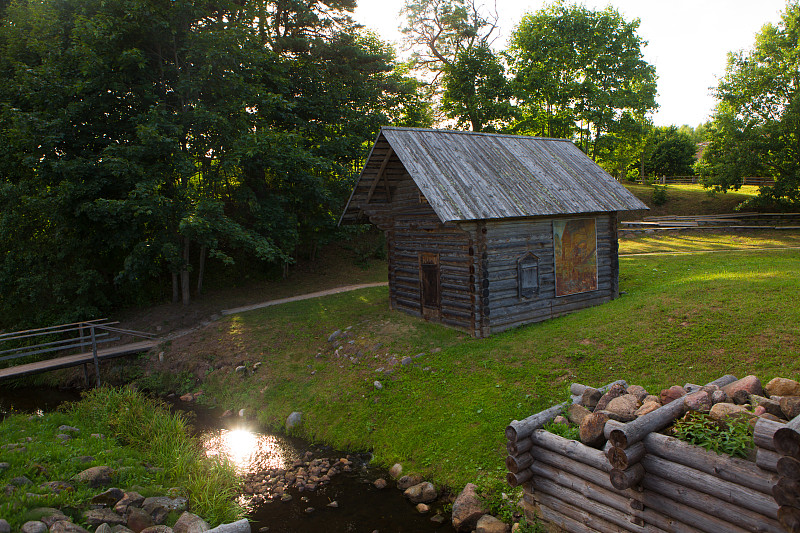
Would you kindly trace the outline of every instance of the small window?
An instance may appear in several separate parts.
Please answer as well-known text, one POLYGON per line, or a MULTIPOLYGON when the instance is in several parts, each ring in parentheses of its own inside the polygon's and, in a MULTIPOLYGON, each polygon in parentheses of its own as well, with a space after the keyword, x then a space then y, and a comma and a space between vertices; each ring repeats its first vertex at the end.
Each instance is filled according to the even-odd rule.
POLYGON ((539 290, 538 269, 538 258, 529 252, 519 259, 517 267, 518 273, 518 289, 520 298, 530 298, 536 296, 539 290))

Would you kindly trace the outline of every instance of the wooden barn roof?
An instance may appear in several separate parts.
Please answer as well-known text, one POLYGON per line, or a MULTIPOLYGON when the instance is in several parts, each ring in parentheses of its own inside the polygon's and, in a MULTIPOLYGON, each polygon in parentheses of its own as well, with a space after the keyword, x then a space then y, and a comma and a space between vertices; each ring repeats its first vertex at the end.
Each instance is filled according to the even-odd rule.
POLYGON ((645 205, 596 164, 569 140, 444 130, 384 127, 379 134, 343 214, 340 222, 359 222, 365 205, 370 202, 379 180, 389 183, 389 177, 384 175, 391 157, 396 157, 419 188, 442 222, 635 210, 648 209, 645 205))

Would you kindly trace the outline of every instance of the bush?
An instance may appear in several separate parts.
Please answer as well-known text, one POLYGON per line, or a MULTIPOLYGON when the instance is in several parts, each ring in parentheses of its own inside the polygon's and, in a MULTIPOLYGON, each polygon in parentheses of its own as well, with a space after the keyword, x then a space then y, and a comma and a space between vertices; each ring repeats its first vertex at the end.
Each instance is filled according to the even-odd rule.
POLYGON ((658 206, 664 205, 667 201, 667 185, 653 184, 652 199, 653 205, 658 206))

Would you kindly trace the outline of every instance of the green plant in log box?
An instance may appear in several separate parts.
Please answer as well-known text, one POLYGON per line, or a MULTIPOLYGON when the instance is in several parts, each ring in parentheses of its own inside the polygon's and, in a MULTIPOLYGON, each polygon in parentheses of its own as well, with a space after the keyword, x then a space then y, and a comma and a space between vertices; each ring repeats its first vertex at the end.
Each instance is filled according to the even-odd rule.
POLYGON ((677 421, 672 431, 674 436, 685 441, 715 452, 743 458, 747 456, 748 452, 753 446, 752 427, 747 416, 740 416, 732 418, 724 423, 713 420, 706 413, 690 412, 681 419, 677 421))

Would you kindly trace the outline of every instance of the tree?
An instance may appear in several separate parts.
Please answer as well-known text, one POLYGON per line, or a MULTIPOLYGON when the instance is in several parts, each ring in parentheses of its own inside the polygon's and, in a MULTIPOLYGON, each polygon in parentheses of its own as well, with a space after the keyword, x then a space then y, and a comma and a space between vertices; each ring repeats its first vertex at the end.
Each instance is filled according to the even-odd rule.
POLYGON ((800 5, 795 1, 789 1, 778 25, 766 24, 756 38, 752 50, 729 54, 726 73, 716 89, 717 104, 708 133, 710 143, 698 165, 705 184, 721 191, 740 188, 744 176, 766 176, 775 178, 775 187, 762 187, 758 197, 748 203, 754 207, 785 209, 796 209, 800 202, 800 76, 800 56, 797 52, 800 35, 800 5))
POLYGON ((687 133, 680 131, 676 126, 656 127, 647 140, 648 146, 646 152, 650 155, 644 159, 645 174, 652 176, 689 176, 695 173, 693 165, 695 161, 696 144, 687 133))
POLYGON ((458 127, 471 127, 473 131, 496 130, 509 116, 511 109, 509 102, 510 93, 503 63, 491 49, 492 35, 497 27, 497 13, 488 12, 475 0, 407 0, 402 12, 406 18, 406 24, 402 30, 406 38, 406 47, 413 51, 412 66, 424 77, 430 78, 430 99, 439 102, 439 108, 447 118, 455 119, 458 127))
POLYGON ((656 79, 654 67, 643 60, 641 49, 646 44, 637 34, 639 19, 628 22, 613 8, 598 12, 579 6, 558 2, 535 13, 524 16, 512 34, 508 52, 516 97, 522 117, 514 127, 519 132, 554 137, 574 137, 583 150, 594 159, 609 148, 608 143, 604 146, 604 138, 620 128, 621 121, 633 119, 643 124, 645 115, 655 109, 656 79))

